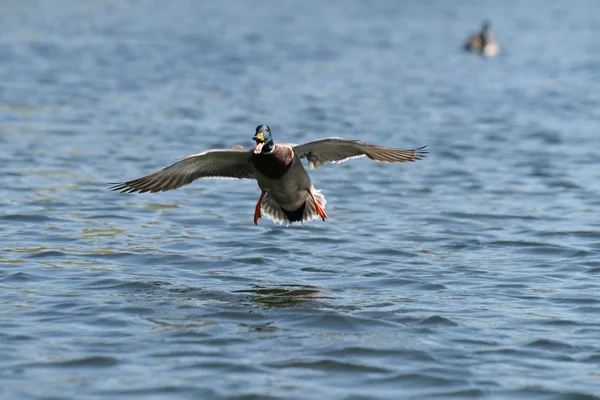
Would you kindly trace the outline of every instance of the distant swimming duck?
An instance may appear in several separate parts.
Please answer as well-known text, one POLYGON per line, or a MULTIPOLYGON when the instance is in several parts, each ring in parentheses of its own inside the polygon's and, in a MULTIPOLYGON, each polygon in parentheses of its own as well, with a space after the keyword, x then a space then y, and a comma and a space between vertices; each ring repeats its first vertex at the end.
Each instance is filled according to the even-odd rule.
POLYGON ((256 143, 255 148, 245 150, 240 144, 223 150, 210 150, 190 156, 161 170, 141 178, 114 185, 111 189, 123 193, 160 192, 179 188, 201 178, 243 178, 256 179, 262 192, 255 208, 254 223, 257 224, 263 213, 276 223, 289 224, 293 222, 306 222, 319 217, 324 221, 328 217, 324 210, 326 202, 325 198, 314 186, 300 159, 306 158, 311 169, 316 169, 328 161, 338 163, 353 158, 366 156, 375 161, 388 162, 402 162, 419 160, 426 155, 425 146, 412 150, 403 150, 373 145, 356 140, 347 140, 337 137, 320 139, 301 144, 274 144, 270 127, 266 125, 259 125, 252 138, 256 143))
POLYGON ((484 22, 482 26, 481 32, 477 34, 473 34, 465 44, 464 49, 467 51, 481 52, 480 53, 486 56, 495 56, 500 52, 500 48, 498 44, 494 38, 493 38, 491 26, 489 22, 484 22))

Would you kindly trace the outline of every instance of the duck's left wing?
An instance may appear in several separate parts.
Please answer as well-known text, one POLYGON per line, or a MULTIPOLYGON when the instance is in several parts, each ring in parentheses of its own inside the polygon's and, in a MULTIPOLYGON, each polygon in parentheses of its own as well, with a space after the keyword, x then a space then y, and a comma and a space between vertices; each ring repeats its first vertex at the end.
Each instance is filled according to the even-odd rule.
POLYGON ((197 154, 189 156, 180 161, 175 163, 149 175, 112 186, 111 189, 122 193, 147 192, 160 192, 179 188, 190 183, 199 178, 227 178, 240 179, 244 178, 255 179, 254 171, 250 161, 252 150, 245 150, 240 146, 235 146, 228 149, 218 150, 210 150, 197 154))
POLYGON ((369 144, 358 140, 348 140, 337 137, 320 139, 297 145, 293 145, 293 149, 297 156, 301 158, 306 157, 311 169, 316 169, 328 161, 335 163, 339 163, 352 158, 356 158, 366 156, 373 160, 381 162, 402 162, 419 160, 426 155, 425 146, 411 150, 406 150, 386 147, 369 144))

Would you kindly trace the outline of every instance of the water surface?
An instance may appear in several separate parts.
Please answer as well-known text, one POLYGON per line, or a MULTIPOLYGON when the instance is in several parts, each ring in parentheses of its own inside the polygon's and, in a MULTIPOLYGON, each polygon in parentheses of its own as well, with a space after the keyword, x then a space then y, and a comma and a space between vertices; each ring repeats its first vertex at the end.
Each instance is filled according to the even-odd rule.
POLYGON ((328 398, 332 399, 447 398, 592 399, 600 395, 600 247, 598 150, 600 146, 600 28, 598 3, 591 1, 476 2, 472 2, 318 1, 148 1, 62 2, 13 0, 0 4, 0 252, 0 396, 7 399, 68 398, 328 398), (327 136, 343 136, 401 148, 429 145, 428 159, 406 165, 385 165, 361 159, 312 171, 314 184, 328 197, 328 221, 282 228, 263 218, 256 227, 251 220, 259 191, 252 181, 201 181, 174 192, 127 196, 108 191, 106 183, 139 177, 194 152, 240 144, 250 147, 255 125, 269 123, 277 141, 300 142, 327 136), (504 53, 492 60, 459 51, 463 41, 486 18, 491 19, 504 53))

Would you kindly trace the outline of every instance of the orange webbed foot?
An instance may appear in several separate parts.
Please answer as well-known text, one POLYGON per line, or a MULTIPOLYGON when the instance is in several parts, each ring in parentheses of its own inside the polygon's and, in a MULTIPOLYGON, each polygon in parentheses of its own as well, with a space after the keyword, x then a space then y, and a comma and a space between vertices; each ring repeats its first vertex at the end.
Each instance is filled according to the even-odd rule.
POLYGON ((261 210, 262 202, 263 199, 266 193, 265 191, 262 191, 258 201, 255 208, 254 218, 254 222, 256 226, 258 223, 258 219, 262 218, 261 210))
POLYGON ((328 218, 327 215, 324 210, 321 206, 316 200, 313 194, 309 191, 309 193, 312 199, 315 206, 315 209, 318 215, 322 218, 323 222, 328 218))

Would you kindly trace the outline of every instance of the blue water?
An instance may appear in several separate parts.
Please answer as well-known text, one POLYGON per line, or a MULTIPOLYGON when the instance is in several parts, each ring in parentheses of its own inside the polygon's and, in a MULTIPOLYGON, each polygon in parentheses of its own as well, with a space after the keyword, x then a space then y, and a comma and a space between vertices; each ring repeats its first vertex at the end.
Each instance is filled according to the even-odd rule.
POLYGON ((600 52, 600 3, 593 1, 297 1, 26 1, 0 2, 0 396, 4 399, 112 398, 165 399, 349 399, 450 398, 600 399, 600 52), (192 153, 239 144, 250 147, 256 124, 269 123, 276 141, 297 142, 337 135, 405 149, 429 144, 429 158, 415 163, 392 165, 361 159, 312 171, 313 184, 327 196, 329 219, 285 228, 262 218, 256 227, 251 220, 260 191, 254 181, 205 180, 166 194, 124 195, 109 191, 107 183, 140 177, 192 153), (503 53, 492 60, 460 51, 464 40, 487 18, 491 20, 503 53))

